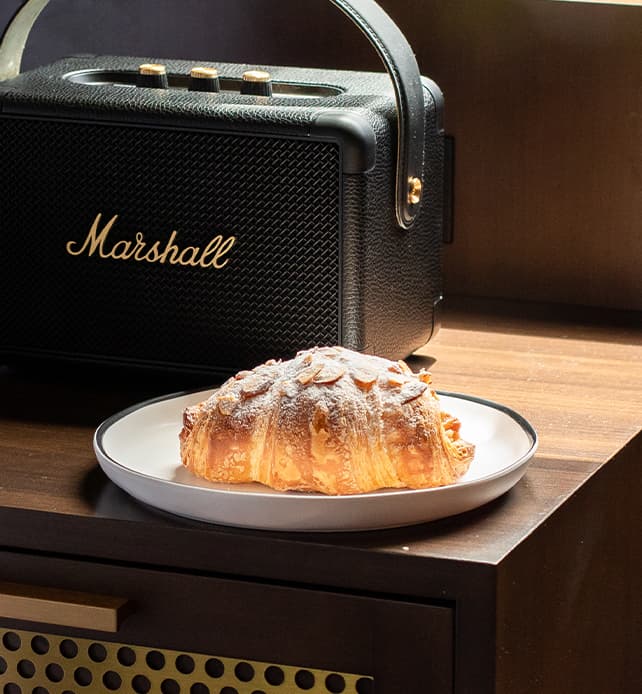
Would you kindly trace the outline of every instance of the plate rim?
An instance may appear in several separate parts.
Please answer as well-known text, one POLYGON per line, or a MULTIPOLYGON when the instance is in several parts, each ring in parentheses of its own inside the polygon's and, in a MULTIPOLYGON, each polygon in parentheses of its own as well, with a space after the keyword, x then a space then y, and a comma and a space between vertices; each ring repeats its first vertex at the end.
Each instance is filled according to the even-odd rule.
POLYGON ((476 479, 434 487, 411 489, 406 488, 398 489, 390 488, 363 493, 342 495, 329 495, 312 492, 280 491, 252 491, 232 489, 219 489, 207 487, 195 486, 182 482, 168 480, 130 468, 116 460, 106 452, 103 442, 104 436, 111 426, 135 412, 158 403, 183 397, 198 393, 214 392, 219 387, 208 387, 175 392, 141 401, 115 413, 103 421, 94 432, 93 445, 98 461, 102 465, 101 456, 128 475, 132 475, 157 484, 170 485, 193 490, 197 493, 235 495, 245 497, 277 499, 302 499, 343 502, 347 500, 405 496, 411 496, 454 489, 466 489, 489 483, 496 479, 508 476, 532 459, 538 448, 539 440, 536 430, 525 417, 506 405, 477 396, 451 391, 436 391, 437 395, 467 401, 497 410, 511 418, 530 439, 530 445, 527 451, 506 467, 476 479))

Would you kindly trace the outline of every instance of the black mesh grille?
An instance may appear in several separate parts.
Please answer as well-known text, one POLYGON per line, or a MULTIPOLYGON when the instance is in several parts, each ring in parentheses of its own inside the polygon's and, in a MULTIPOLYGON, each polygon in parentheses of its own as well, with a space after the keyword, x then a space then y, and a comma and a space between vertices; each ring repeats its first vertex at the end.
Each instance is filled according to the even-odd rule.
POLYGON ((0 173, 2 228, 0 239, 0 288, 3 299, 0 347, 14 351, 44 350, 66 354, 100 355, 125 361, 149 361, 227 369, 253 364, 270 356, 286 356, 306 346, 339 342, 340 232, 340 167, 338 147, 331 143, 178 130, 1 118, 0 131, 4 162, 0 173), (192 267, 81 255, 74 258, 64 250, 68 241, 83 241, 98 213, 102 213, 102 225, 118 214, 104 247, 107 251, 119 240, 134 241, 138 232, 149 245, 158 240, 162 251, 174 229, 178 246, 204 247, 216 235, 237 237, 223 269, 192 267))

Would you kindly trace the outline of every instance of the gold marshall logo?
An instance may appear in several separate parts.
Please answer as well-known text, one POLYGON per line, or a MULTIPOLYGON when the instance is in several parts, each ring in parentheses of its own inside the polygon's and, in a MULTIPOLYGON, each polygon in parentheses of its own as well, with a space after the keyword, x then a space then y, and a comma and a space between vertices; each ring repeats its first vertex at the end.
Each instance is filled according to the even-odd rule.
POLYGON ((156 263, 208 268, 221 269, 229 262, 229 258, 224 258, 237 240, 233 235, 225 239, 220 235, 214 236, 203 249, 195 246, 180 247, 174 243, 177 237, 177 231, 173 231, 164 248, 161 251, 161 242, 157 241, 150 245, 144 239, 144 235, 139 232, 135 234, 135 241, 121 240, 117 241, 109 248, 107 244, 108 235, 118 218, 115 214, 99 232, 102 214, 98 214, 94 221, 88 234, 82 243, 70 240, 66 245, 66 252, 73 256, 78 256, 84 253, 91 256, 97 253, 100 258, 119 260, 134 260, 140 262, 156 263))

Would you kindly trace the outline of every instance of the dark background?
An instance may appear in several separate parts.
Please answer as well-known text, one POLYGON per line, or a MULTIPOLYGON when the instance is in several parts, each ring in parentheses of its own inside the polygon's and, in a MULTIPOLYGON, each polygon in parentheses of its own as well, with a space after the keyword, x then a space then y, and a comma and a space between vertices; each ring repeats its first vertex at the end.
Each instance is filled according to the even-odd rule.
MULTIPOLYGON (((422 72, 437 81, 446 95, 446 128, 457 139, 455 242, 445 250, 446 289, 451 294, 477 295, 642 309, 642 250, 642 7, 542 0, 467 0, 453 1, 380 0, 414 47, 422 72)), ((37 24, 25 54, 24 69, 73 53, 100 53, 365 69, 381 69, 377 58, 361 34, 325 0, 53 0, 37 24)), ((19 0, 1 0, 0 27, 4 26, 20 4, 19 0)))
MULTIPOLYGON (((302 0, 298 2, 282 0, 52 0, 35 27, 24 61, 24 69, 50 62, 59 56, 81 52, 138 55, 232 62, 248 62, 379 69, 378 59, 368 48, 369 44, 341 13, 325 0, 302 0), (355 53, 359 55, 359 64, 354 63, 355 53)), ((3 27, 24 0, 1 0, 0 23, 3 27)))

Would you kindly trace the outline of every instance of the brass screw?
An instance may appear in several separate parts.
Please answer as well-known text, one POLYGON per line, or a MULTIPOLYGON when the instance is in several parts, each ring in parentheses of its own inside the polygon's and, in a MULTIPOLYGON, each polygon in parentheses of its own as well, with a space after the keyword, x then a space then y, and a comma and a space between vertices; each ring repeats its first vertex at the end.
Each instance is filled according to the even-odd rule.
POLYGON ((422 195, 422 191, 423 187, 420 179, 416 177, 409 178, 408 202, 411 204, 417 204, 421 201, 422 195))

